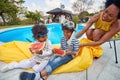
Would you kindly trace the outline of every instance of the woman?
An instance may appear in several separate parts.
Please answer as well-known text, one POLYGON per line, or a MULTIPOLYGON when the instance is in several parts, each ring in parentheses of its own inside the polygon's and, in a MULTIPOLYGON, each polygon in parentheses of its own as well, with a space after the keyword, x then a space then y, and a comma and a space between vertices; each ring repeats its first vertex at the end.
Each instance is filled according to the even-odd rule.
POLYGON ((101 13, 99 14, 95 14, 97 15, 93 16, 84 29, 77 34, 76 37, 77 38, 84 34, 85 32, 86 34, 88 39, 92 40, 93 42, 85 44, 81 44, 80 46, 93 46, 100 45, 112 38, 116 33, 120 31, 120 20, 117 18, 119 18, 120 10, 120 1, 118 0, 107 0, 106 5, 107 8, 101 13), (96 28, 94 29, 89 29, 90 27, 93 23, 96 23, 97 25, 96 24, 96 28), (108 29, 108 30, 102 28, 106 28, 105 27, 106 23, 109 24, 108 29), (99 17, 102 16, 101 22, 100 22, 99 17), (101 23, 102 24, 105 23, 105 24, 104 26, 103 24, 101 28, 101 23), (97 23, 99 23, 98 25, 97 23), (100 27, 98 27, 99 25, 100 27), (111 18, 113 19, 110 19, 111 18), (108 23, 109 22, 111 23, 108 23))

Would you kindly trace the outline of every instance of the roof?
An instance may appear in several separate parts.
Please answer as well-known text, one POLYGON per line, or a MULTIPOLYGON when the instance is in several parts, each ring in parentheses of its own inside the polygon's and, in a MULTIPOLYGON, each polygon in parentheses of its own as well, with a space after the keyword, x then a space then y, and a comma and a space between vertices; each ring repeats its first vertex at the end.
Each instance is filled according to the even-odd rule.
POLYGON ((60 8, 56 8, 47 12, 49 14, 71 14, 73 13, 67 10, 64 10, 60 8))

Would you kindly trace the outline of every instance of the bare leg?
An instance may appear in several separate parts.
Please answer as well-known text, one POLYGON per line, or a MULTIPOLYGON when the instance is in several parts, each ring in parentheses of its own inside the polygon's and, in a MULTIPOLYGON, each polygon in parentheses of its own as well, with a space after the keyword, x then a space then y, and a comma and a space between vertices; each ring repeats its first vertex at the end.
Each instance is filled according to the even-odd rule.
POLYGON ((97 41, 100 40, 100 39, 106 32, 100 29, 95 29, 93 33, 93 41, 97 41))
POLYGON ((86 35, 88 39, 93 40, 93 33, 94 29, 89 29, 88 31, 87 29, 86 35))

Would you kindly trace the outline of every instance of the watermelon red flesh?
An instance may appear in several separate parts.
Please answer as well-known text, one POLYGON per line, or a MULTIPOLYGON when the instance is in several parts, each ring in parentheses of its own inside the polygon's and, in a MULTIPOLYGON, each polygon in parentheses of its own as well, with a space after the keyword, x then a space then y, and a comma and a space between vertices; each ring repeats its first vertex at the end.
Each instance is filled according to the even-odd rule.
POLYGON ((55 54, 58 54, 64 56, 65 54, 65 50, 61 50, 61 49, 54 48, 53 50, 55 54))
POLYGON ((31 45, 31 50, 32 52, 39 51, 43 49, 45 45, 45 42, 38 42, 31 45))

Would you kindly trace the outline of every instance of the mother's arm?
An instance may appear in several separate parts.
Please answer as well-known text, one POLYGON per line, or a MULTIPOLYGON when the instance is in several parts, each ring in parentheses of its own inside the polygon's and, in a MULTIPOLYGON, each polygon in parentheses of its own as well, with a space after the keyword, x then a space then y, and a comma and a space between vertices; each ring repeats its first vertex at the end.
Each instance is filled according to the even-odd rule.
POLYGON ((104 35, 103 36, 100 40, 91 42, 92 43, 82 44, 79 46, 95 46, 100 45, 104 43, 113 37, 116 33, 120 31, 120 20, 117 20, 112 26, 111 24, 110 30, 111 31, 109 31, 104 35))
POLYGON ((91 20, 89 20, 84 28, 84 29, 77 33, 76 38, 78 38, 84 34, 92 25, 93 23, 97 21, 100 16, 100 13, 96 14, 89 19, 91 20))

